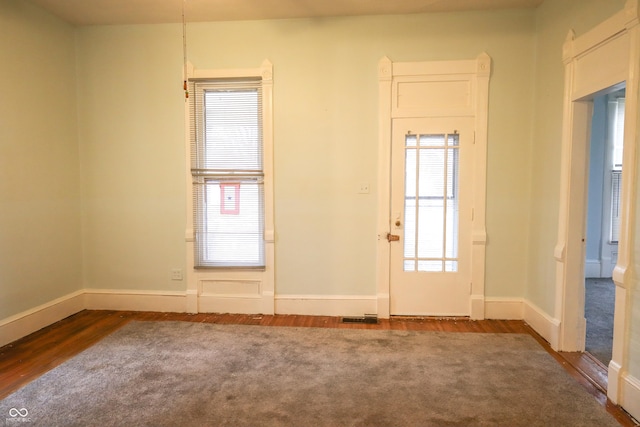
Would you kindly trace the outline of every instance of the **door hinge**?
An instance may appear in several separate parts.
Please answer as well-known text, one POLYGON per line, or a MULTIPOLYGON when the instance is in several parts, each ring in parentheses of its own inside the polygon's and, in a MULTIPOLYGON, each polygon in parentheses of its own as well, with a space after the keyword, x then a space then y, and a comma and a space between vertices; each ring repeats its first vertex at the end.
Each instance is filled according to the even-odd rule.
POLYGON ((476 133, 474 130, 473 135, 473 143, 475 146, 476 140, 476 133))
POLYGON ((469 295, 472 295, 472 282, 470 282, 469 289, 469 295))

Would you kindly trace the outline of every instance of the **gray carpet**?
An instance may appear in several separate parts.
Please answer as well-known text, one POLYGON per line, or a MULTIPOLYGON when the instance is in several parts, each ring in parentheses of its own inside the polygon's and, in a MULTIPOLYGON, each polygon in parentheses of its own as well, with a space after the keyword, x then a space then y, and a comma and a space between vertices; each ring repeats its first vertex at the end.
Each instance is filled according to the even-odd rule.
POLYGON ((615 285, 611 278, 593 279, 586 279, 585 286, 585 318, 587 319, 586 336, 586 344, 585 349, 605 365, 608 366, 612 356, 613 330, 615 295, 615 285))
POLYGON ((512 334, 452 333, 218 325, 183 322, 132 322, 89 349, 46 374, 0 402, 0 411, 9 423, 20 418, 17 410, 27 409, 30 425, 37 426, 617 426, 616 421, 528 335, 512 334))

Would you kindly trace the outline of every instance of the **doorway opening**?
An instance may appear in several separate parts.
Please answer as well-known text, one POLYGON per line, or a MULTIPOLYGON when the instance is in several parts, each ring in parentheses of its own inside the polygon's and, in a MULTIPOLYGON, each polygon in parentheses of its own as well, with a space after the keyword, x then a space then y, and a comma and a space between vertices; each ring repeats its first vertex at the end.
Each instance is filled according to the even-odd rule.
POLYGON ((589 174, 588 178, 585 256, 585 306, 584 310, 586 322, 585 350, 606 369, 612 357, 614 311, 615 307, 615 286, 612 277, 617 260, 619 233, 623 142, 624 131, 625 89, 621 89, 594 97, 589 148, 589 174))

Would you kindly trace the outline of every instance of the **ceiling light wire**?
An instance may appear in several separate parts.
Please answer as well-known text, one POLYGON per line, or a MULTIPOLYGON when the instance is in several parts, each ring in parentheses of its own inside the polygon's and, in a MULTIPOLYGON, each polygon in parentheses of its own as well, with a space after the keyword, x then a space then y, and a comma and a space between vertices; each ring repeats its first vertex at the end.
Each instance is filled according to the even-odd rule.
POLYGON ((188 86, 187 83, 188 77, 187 72, 188 74, 187 59, 187 49, 186 26, 186 19, 185 14, 186 4, 186 0, 183 0, 182 7, 182 18, 183 52, 183 63, 184 67, 183 74, 184 79, 183 84, 183 88, 185 95, 185 100, 189 98, 188 86))

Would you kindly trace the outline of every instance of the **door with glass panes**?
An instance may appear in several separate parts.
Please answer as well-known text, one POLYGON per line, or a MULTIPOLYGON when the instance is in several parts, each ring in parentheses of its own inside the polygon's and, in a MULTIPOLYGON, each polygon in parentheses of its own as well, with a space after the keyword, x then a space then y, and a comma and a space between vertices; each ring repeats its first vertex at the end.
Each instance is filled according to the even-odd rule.
POLYGON ((470 314, 471 259, 471 178, 472 174, 471 157, 474 124, 472 118, 460 117, 444 118, 404 118, 394 119, 392 125, 391 221, 389 239, 390 245, 390 315, 466 316, 470 314))

